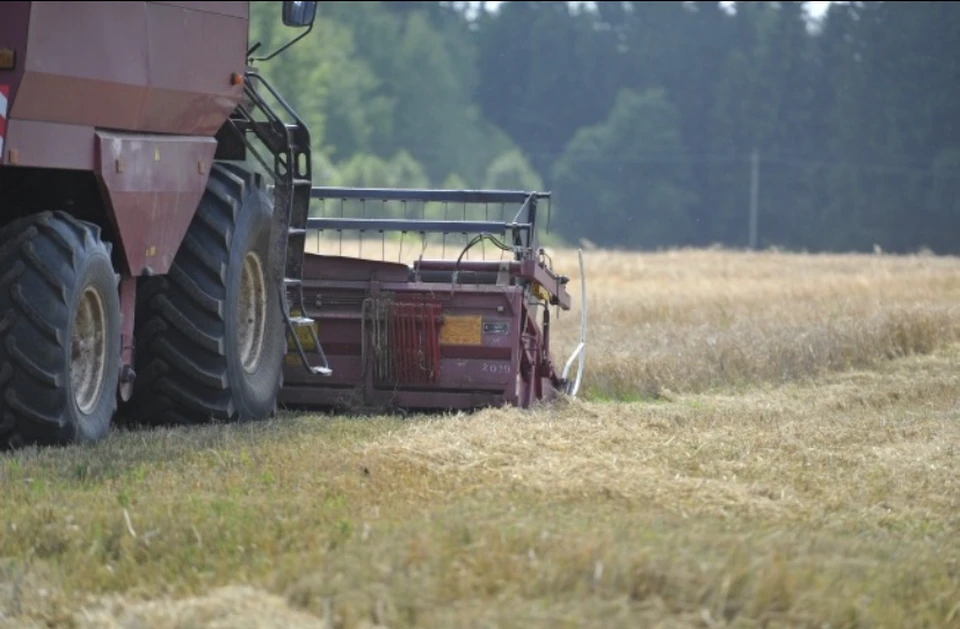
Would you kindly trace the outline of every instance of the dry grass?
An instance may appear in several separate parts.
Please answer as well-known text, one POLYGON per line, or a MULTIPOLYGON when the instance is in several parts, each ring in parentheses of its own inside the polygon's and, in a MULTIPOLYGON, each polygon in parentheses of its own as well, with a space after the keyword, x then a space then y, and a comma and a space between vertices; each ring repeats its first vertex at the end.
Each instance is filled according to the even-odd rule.
MULTIPOLYGON (((585 396, 602 399, 640 399, 681 392, 700 392, 716 388, 795 380, 834 370, 870 366, 891 358, 929 352, 940 345, 956 341, 960 332, 960 259, 934 256, 792 255, 773 252, 744 253, 719 250, 681 250, 642 255, 627 252, 589 251, 584 254, 588 288, 589 369, 584 380, 585 396)), ((463 246, 451 235, 445 248, 433 241, 424 250, 418 238, 408 236, 403 243, 368 237, 361 245, 357 240, 310 240, 316 251, 411 263, 423 250, 423 257, 455 257, 463 246)), ((557 271, 569 276, 575 307, 554 326, 556 359, 562 363, 579 339, 580 276, 575 251, 549 251, 557 271)), ((502 253, 488 245, 484 252, 487 259, 501 259, 502 253)), ((479 258, 479 246, 469 252, 479 258)))
MULTIPOLYGON (((960 627, 960 419, 960 346, 953 344, 960 317, 954 308, 960 264, 954 259, 753 255, 703 251, 640 255, 591 252, 586 257, 592 297, 588 389, 597 400, 565 402, 529 413, 493 409, 469 416, 409 420, 289 417, 258 425, 118 434, 96 447, 22 452, 0 458, 0 626, 133 627, 595 627, 960 627)), ((563 346, 572 346, 576 317, 566 315, 558 328, 563 346)), ((575 257, 558 251, 556 265, 576 278, 575 257)))
MULTIPOLYGON (((897 258, 886 256, 790 256, 773 253, 742 254, 719 251, 686 251, 639 256, 622 253, 589 252, 585 257, 591 317, 590 372, 585 383, 590 394, 616 399, 640 394, 654 396, 666 391, 689 392, 764 382, 787 381, 851 367, 868 367, 886 359, 930 351, 941 344, 954 341, 960 328, 960 265, 956 259, 927 257, 897 258)), ((572 256, 558 256, 558 265, 577 275, 572 256)), ((569 335, 559 344, 570 346, 569 335)))

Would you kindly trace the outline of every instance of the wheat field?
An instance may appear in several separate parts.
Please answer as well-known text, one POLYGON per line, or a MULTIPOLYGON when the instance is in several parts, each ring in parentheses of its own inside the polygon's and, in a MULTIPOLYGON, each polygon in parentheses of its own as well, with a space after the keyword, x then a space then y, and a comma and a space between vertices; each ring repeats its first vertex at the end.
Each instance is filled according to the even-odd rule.
MULTIPOLYGON (((689 250, 644 254, 591 250, 584 254, 589 295, 587 365, 581 397, 526 412, 496 408, 469 415, 409 418, 289 415, 253 425, 117 433, 97 446, 14 452, 0 457, 0 627, 144 628, 247 627, 960 627, 960 259, 933 256, 829 255, 689 250)), ((554 322, 556 360, 562 361, 578 340, 578 305, 554 322)), ((549 252, 579 304, 580 279, 574 251, 549 252)))

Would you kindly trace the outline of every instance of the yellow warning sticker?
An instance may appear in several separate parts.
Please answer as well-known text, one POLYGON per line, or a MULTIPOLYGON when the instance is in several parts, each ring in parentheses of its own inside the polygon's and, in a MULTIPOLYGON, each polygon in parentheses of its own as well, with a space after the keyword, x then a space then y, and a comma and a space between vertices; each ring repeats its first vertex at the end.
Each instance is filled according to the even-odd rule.
MULTIPOLYGON (((315 346, 310 329, 305 326, 295 326, 294 329, 304 350, 309 352, 315 350, 315 346)), ((288 353, 297 354, 296 346, 288 332, 287 340, 288 353)), ((300 316, 300 311, 291 310, 291 316, 300 316)), ((311 325, 317 333, 319 333, 317 321, 311 325)))
POLYGON ((482 320, 480 316, 445 316, 444 321, 440 329, 440 343, 444 345, 482 345, 482 320))
MULTIPOLYGON (((314 351, 315 347, 311 333, 307 327, 301 326, 297 326, 295 329, 296 333, 300 340, 301 345, 305 351, 314 351)), ((293 341, 288 334, 288 353, 297 353, 296 347, 293 341)))

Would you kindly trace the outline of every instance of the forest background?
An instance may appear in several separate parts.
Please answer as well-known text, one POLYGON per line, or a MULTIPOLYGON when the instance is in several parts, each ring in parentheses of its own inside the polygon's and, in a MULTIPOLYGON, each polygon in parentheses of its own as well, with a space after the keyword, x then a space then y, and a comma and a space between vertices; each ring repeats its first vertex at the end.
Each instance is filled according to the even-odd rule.
MULTIPOLYGON (((314 143, 314 184, 385 187, 506 188, 551 190, 553 242, 638 250, 686 246, 769 247, 813 251, 957 252, 960 242, 960 64, 960 3, 830 3, 814 19, 807 3, 579 2, 320 2, 316 26, 306 38, 263 66, 265 73, 310 125, 314 143), (754 244, 750 235, 751 208, 757 216, 754 244)), ((254 2, 250 38, 273 50, 292 36, 279 20, 279 2, 254 2)))

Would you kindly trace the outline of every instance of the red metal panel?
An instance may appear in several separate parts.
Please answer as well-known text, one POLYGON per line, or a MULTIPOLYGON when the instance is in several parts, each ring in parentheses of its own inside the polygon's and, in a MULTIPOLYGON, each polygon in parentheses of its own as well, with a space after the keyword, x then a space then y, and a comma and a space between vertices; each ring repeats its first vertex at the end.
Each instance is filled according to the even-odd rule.
POLYGON ((14 165, 83 170, 94 170, 94 131, 92 127, 26 120, 9 120, 6 136, 5 149, 8 164, 14 165))
POLYGON ((96 168, 108 192, 114 222, 131 275, 148 273, 163 274, 168 271, 205 189, 216 146, 214 138, 150 136, 99 131, 96 135, 96 168))
POLYGON ((388 282, 403 282, 407 281, 410 271, 409 267, 401 263, 315 254, 308 254, 304 257, 303 272, 305 277, 312 280, 335 279, 341 281, 357 281, 366 283, 371 281, 388 282))
POLYGON ((141 2, 32 2, 31 7, 28 50, 20 93, 12 112, 14 118, 129 129, 135 129, 143 95, 143 84, 147 76, 147 38, 145 5, 141 2))
POLYGON ((135 131, 213 135, 239 101, 243 87, 230 85, 231 73, 244 71, 247 39, 247 19, 216 12, 201 11, 165 4, 138 2, 34 2, 31 9, 26 70, 10 117, 135 131))
POLYGON ((150 2, 147 4, 158 4, 217 14, 239 18, 247 19, 249 10, 249 2, 218 2, 210 1, 184 2, 165 1, 161 2, 150 2))
MULTIPOLYGON (((0 81, 8 87, 8 98, 11 103, 15 99, 22 75, 27 51, 28 27, 30 11, 30 2, 13 1, 2 1, 0 5, 0 49, 13 54, 15 59, 14 69, 0 71, 0 81)), ((8 114, 13 109, 9 108, 8 114)))
POLYGON ((100 126, 111 128, 137 130, 144 89, 138 86, 81 78, 32 72, 28 71, 24 75, 11 114, 12 119, 39 121, 91 127, 100 126))
POLYGON ((242 94, 242 86, 230 84, 232 72, 242 73, 245 69, 248 23, 243 19, 156 3, 148 3, 147 12, 149 88, 146 93, 138 129, 187 134, 214 135, 237 104, 242 94))

